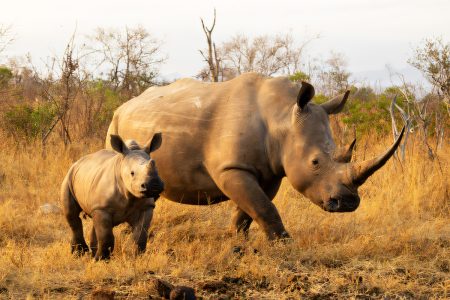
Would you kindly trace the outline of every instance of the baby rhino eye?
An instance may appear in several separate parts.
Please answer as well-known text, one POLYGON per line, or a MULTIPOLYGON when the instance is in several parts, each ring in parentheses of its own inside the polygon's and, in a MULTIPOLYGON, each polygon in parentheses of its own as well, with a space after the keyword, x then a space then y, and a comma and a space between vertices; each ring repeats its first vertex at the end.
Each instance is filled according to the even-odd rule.
POLYGON ((131 171, 131 176, 134 176, 135 173, 133 172, 135 171, 131 171))
POLYGON ((313 165, 316 166, 319 164, 319 160, 317 159, 313 159, 312 162, 313 165))

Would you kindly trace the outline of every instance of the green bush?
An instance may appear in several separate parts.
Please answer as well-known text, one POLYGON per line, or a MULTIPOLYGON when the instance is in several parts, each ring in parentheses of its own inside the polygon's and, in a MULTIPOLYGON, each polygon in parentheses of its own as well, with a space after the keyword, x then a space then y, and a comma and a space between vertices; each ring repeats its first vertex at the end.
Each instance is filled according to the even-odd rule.
POLYGON ((33 106, 29 104, 20 104, 12 106, 4 112, 2 120, 6 131, 13 136, 28 139, 34 139, 42 136, 50 127, 56 115, 56 108, 51 103, 45 103, 33 106))
POLYGON ((9 82, 13 76, 13 74, 11 70, 5 67, 0 67, 0 87, 4 87, 8 85, 9 82))
POLYGON ((102 81, 97 81, 95 85, 92 90, 91 95, 96 98, 103 100, 102 105, 99 112, 95 117, 94 122, 97 129, 101 130, 108 126, 111 121, 113 115, 115 110, 123 103, 123 100, 119 93, 115 91, 109 87, 102 81))
POLYGON ((298 71, 293 74, 289 76, 289 79, 294 82, 308 81, 310 80, 310 76, 305 73, 301 71, 298 71))
POLYGON ((391 100, 379 97, 378 98, 370 101, 362 101, 358 99, 350 99, 347 104, 345 114, 342 120, 346 125, 355 126, 356 130, 358 136, 374 131, 379 134, 388 134, 391 130, 391 123, 389 111, 391 100))

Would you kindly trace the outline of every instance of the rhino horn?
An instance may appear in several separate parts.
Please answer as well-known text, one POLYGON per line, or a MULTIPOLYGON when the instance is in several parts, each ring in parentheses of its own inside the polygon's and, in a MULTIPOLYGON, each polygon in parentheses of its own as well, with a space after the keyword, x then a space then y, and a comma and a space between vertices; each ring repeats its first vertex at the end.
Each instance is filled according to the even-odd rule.
POLYGON ((352 183, 358 186, 363 184, 367 179, 370 176, 384 165, 395 152, 399 145, 403 136, 405 130, 404 126, 400 134, 397 138, 393 145, 383 154, 375 158, 361 162, 356 163, 352 163, 350 166, 351 177, 352 183))
POLYGON ((351 161, 352 154, 354 147, 356 143, 356 137, 350 144, 344 147, 342 147, 336 150, 334 156, 334 160, 337 162, 347 163, 351 161))
POLYGON ((150 159, 146 166, 148 167, 146 168, 150 171, 152 171, 155 167, 155 161, 152 159, 150 159))
POLYGON ((340 112, 344 107, 350 93, 349 89, 342 95, 340 95, 320 105, 329 114, 336 114, 340 112))

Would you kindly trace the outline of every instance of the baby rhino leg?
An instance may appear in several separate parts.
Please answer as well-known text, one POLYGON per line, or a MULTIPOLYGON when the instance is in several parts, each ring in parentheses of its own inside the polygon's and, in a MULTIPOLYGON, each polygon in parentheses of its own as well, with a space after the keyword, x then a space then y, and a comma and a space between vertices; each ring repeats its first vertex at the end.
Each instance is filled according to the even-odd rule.
POLYGON ((63 205, 64 213, 67 220, 72 231, 71 246, 71 251, 73 254, 82 255, 90 250, 89 249, 84 239, 82 223, 81 219, 79 215, 82 210, 79 205, 71 194, 68 188, 63 188, 61 198, 63 205))
POLYGON ((95 260, 105 259, 109 259, 111 254, 114 249, 114 240, 112 218, 109 213, 99 210, 93 211, 93 224, 97 241, 97 247, 95 257, 94 255, 95 260))
POLYGON ((134 241, 137 246, 138 253, 145 253, 148 236, 148 232, 150 224, 152 219, 153 213, 153 207, 150 208, 147 208, 141 211, 136 213, 131 219, 128 223, 132 226, 133 238, 134 241))

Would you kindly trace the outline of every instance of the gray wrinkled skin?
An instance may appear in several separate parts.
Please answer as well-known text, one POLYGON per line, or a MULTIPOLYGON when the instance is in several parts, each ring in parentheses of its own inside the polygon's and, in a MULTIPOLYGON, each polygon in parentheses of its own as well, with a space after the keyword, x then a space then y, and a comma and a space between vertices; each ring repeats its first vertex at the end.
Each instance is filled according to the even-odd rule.
POLYGON ((141 149, 136 142, 130 141, 126 145, 118 135, 112 135, 110 142, 115 151, 103 150, 83 157, 71 166, 61 186, 61 198, 65 215, 73 233, 71 243, 72 253, 82 254, 88 250, 83 234, 82 223, 79 216, 81 211, 93 218, 93 228, 91 233, 90 248, 95 259, 108 259, 114 247, 114 239, 112 228, 117 225, 126 222, 130 224, 133 230, 133 238, 140 252, 145 251, 149 226, 152 218, 155 201, 163 189, 163 184, 158 175, 154 160, 150 158, 149 154, 158 148, 161 143, 161 134, 156 134, 146 146, 141 149))
MULTIPOLYGON (((357 189, 368 177, 385 163, 398 145, 399 141, 381 157, 361 163, 350 163, 353 145, 337 150, 331 134, 328 115, 342 111, 349 92, 320 105, 308 102, 314 97, 314 87, 304 82, 301 88, 286 78, 266 78, 251 72, 224 83, 204 83, 189 79, 183 79, 167 86, 150 88, 139 96, 127 102, 117 109, 107 134, 116 134, 142 142, 156 132, 163 132, 165 139, 161 150, 154 154, 160 170, 160 175, 166 184, 163 195, 168 199, 184 204, 207 205, 231 199, 238 205, 233 220, 234 229, 246 232, 254 219, 271 239, 288 237, 277 210, 271 201, 280 187, 282 178, 286 176, 295 189, 303 194, 325 210, 332 212, 354 211, 360 203, 357 189)), ((108 140, 105 147, 111 147, 108 140)))

